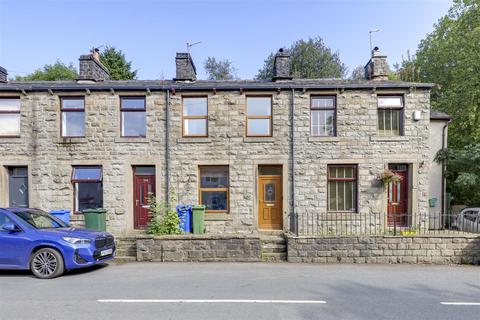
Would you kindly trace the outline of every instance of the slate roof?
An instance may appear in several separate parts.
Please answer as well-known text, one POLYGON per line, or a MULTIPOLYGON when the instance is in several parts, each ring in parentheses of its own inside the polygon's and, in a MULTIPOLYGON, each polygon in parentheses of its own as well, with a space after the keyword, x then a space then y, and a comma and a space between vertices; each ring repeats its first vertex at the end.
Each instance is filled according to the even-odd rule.
POLYGON ((0 91, 41 91, 54 90, 59 91, 90 90, 103 91, 112 89, 117 90, 143 90, 150 89, 151 91, 172 89, 190 91, 210 90, 214 89, 219 90, 255 90, 298 89, 360 89, 383 88, 407 88, 430 89, 435 85, 430 83, 419 83, 396 81, 349 80, 333 79, 294 79, 292 80, 284 80, 275 82, 267 80, 245 80, 217 81, 201 80, 190 82, 185 82, 169 80, 137 80, 117 81, 111 80, 95 82, 59 81, 29 81, 25 82, 15 81, 10 81, 6 83, 0 83, 0 91))
POLYGON ((432 109, 430 112, 430 119, 433 120, 440 120, 447 121, 452 119, 450 115, 447 114, 440 111, 434 110, 432 109))

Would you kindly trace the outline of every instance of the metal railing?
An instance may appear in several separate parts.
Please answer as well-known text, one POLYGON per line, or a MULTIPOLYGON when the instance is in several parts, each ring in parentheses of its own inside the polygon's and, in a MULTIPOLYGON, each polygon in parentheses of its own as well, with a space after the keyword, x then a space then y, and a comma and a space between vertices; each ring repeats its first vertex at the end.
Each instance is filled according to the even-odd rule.
POLYGON ((405 214, 403 213, 383 213, 379 214, 369 213, 327 213, 305 212, 303 213, 297 213, 298 229, 298 235, 311 236, 346 236, 369 235, 390 235, 395 236, 418 235, 438 235, 476 233, 480 233, 480 217, 474 219, 454 214, 430 213, 405 214))

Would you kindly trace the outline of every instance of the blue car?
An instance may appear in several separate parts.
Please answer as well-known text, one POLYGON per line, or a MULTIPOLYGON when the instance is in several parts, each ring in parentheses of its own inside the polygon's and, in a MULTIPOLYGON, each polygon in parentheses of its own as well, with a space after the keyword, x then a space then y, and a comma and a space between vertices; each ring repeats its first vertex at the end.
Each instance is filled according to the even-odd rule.
POLYGON ((101 263, 114 258, 115 250, 114 238, 110 233, 84 229, 74 228, 57 218, 39 209, 15 208, 0 209, 0 269, 30 269, 36 277, 44 279, 54 278, 62 275, 64 271, 79 268, 86 267, 101 263))

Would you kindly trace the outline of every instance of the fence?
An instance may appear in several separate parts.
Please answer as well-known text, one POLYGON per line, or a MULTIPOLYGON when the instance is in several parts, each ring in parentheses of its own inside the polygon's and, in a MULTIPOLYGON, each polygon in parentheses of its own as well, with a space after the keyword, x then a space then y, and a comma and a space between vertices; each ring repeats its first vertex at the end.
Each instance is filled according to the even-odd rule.
POLYGON ((298 214, 297 218, 298 234, 306 236, 348 236, 371 235, 396 235, 400 236, 411 235, 435 235, 475 233, 480 233, 480 216, 472 217, 464 215, 445 214, 439 213, 413 214, 388 213, 376 214, 344 213, 322 213, 307 212, 298 214))

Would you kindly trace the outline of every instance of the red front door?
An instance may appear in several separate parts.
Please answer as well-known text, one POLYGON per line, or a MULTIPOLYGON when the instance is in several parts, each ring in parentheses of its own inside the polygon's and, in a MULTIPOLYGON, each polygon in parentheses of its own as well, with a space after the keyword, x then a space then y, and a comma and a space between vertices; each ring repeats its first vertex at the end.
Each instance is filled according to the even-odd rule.
POLYGON ((150 193, 155 194, 155 174, 139 174, 135 173, 134 178, 134 229, 143 229, 147 227, 150 219, 149 214, 148 207, 148 198, 150 193))
POLYGON ((397 182, 391 182, 388 186, 388 218, 387 216, 389 226, 407 226, 411 223, 408 214, 408 165, 392 165, 390 168, 393 172, 402 177, 401 181, 397 182))

